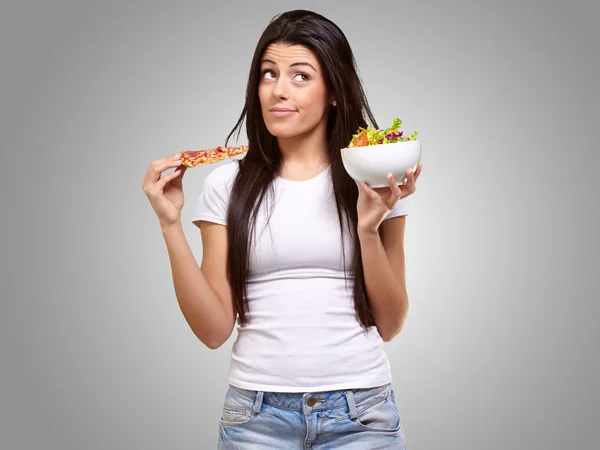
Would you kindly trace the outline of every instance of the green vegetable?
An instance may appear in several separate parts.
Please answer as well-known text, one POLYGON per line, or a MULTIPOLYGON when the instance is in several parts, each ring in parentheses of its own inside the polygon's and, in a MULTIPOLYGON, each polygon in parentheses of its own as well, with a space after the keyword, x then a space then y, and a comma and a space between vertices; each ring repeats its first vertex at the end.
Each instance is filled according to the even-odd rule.
POLYGON ((401 133, 399 129, 402 123, 402 120, 398 118, 394 118, 392 125, 384 130, 374 129, 369 126, 366 129, 361 126, 353 136, 348 147, 348 148, 372 145, 376 145, 408 141, 413 141, 419 133, 418 131, 414 131, 409 137, 403 137, 403 130, 401 133))

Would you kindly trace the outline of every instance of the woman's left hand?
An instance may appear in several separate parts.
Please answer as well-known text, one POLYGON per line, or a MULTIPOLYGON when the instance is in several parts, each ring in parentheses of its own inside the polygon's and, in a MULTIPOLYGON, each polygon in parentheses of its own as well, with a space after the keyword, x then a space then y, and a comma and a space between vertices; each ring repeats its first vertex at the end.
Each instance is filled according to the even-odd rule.
POLYGON ((358 220, 358 232, 377 232, 380 225, 390 212, 399 200, 413 194, 416 190, 416 182, 420 174, 423 163, 419 163, 418 167, 413 173, 411 168, 406 171, 407 180, 406 184, 398 185, 396 181, 390 173, 388 176, 389 187, 379 188, 371 188, 365 181, 361 184, 357 183, 359 190, 359 195, 357 204, 358 220))

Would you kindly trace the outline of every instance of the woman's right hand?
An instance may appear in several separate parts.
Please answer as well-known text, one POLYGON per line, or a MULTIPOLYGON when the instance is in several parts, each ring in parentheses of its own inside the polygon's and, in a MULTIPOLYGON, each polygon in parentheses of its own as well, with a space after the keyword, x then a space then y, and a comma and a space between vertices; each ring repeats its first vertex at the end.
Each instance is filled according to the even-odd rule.
POLYGON ((182 186, 182 179, 187 167, 182 165, 179 153, 161 159, 152 161, 148 169, 142 185, 142 189, 148 198, 154 210, 158 217, 161 227, 172 225, 180 221, 182 208, 184 203, 184 198, 182 186), (170 168, 177 168, 166 176, 161 176, 162 172, 170 168))

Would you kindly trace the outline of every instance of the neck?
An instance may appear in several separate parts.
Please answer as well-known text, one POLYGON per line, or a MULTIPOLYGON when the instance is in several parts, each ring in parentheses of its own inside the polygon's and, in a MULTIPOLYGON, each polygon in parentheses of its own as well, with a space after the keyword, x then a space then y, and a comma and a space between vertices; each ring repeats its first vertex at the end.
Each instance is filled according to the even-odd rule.
POLYGON ((287 138, 277 138, 282 157, 282 165, 288 167, 314 169, 323 168, 329 164, 328 146, 325 126, 320 126, 308 133, 287 138))

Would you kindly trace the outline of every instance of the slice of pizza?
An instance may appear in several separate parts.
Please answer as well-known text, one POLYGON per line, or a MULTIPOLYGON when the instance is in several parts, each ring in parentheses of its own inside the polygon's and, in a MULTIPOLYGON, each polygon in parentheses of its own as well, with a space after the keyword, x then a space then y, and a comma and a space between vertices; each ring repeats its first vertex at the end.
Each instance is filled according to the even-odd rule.
POLYGON ((228 156, 231 157, 242 155, 248 151, 248 146, 241 145, 243 146, 231 147, 227 148, 228 156))
POLYGON ((183 165, 191 168, 224 160, 227 158, 242 155, 248 151, 248 146, 241 145, 243 146, 231 147, 218 147, 213 149, 193 150, 188 150, 181 152, 180 158, 183 165))

